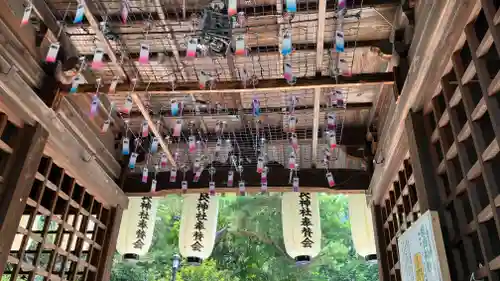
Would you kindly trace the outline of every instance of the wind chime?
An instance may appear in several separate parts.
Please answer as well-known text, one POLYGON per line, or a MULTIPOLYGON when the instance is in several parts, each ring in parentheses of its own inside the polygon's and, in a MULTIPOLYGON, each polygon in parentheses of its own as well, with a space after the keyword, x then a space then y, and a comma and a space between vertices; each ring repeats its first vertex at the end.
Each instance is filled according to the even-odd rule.
POLYGON ((299 191, 299 180, 298 171, 299 167, 298 163, 299 143, 297 135, 296 130, 298 119, 295 114, 295 110, 298 103, 298 98, 294 95, 290 95, 288 101, 287 99, 288 105, 287 110, 285 113, 285 118, 283 118, 284 123, 283 126, 286 129, 289 142, 289 145, 285 152, 288 156, 288 161, 287 166, 290 171, 289 177, 289 181, 292 185, 294 193, 299 191))
POLYGON ((289 85, 294 85, 297 79, 293 72, 291 56, 293 52, 292 41, 292 30, 291 25, 289 22, 284 28, 283 34, 282 45, 282 49, 281 53, 284 61, 283 66, 284 67, 283 72, 284 78, 289 85))
POLYGON ((335 181, 333 175, 329 170, 329 163, 332 159, 332 154, 336 153, 337 143, 337 116, 335 112, 329 112, 326 117, 326 126, 325 135, 327 146, 323 152, 323 165, 325 170, 325 174, 329 187, 331 188, 335 186, 335 181))
POLYGON ((342 75, 345 76, 349 76, 351 75, 348 64, 345 60, 341 58, 341 54, 345 52, 344 27, 344 16, 346 12, 346 0, 338 0, 336 14, 336 19, 335 42, 335 47, 332 51, 333 59, 332 76, 338 80, 338 76, 342 75))

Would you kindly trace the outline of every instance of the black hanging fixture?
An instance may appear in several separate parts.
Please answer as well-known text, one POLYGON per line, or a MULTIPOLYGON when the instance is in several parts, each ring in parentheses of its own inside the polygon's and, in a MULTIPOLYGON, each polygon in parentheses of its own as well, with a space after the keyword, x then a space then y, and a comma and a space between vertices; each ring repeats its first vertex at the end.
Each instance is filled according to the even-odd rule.
POLYGON ((231 44, 232 32, 231 33, 232 28, 231 24, 235 19, 227 16, 227 7, 221 0, 215 0, 207 7, 202 10, 197 29, 201 32, 189 39, 197 39, 198 44, 196 50, 197 54, 202 56, 206 55, 211 56, 225 56, 228 51, 231 44))

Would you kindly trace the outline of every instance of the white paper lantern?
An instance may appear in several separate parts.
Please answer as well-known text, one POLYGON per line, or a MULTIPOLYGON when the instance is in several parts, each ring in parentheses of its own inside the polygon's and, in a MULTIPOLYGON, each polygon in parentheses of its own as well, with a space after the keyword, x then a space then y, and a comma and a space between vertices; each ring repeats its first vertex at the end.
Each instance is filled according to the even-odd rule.
POLYGON ((128 209, 124 210, 117 242, 117 251, 123 255, 123 259, 127 261, 137 261, 140 257, 148 252, 152 242, 154 228, 155 226, 156 214, 158 201, 149 197, 134 197, 129 199, 129 204, 128 209))
POLYGON ((348 196, 349 214, 352 236, 354 247, 357 253, 368 261, 373 262, 377 262, 377 255, 375 243, 372 214, 367 204, 366 197, 364 194, 354 194, 348 196))
POLYGON ((319 208, 319 203, 317 193, 307 193, 289 192, 282 195, 282 222, 284 243, 287 252, 291 257, 295 259, 297 265, 309 264, 313 258, 318 255, 321 249, 321 232, 319 208))
POLYGON ((183 195, 183 204, 179 235, 179 249, 182 256, 187 259, 188 263, 195 265, 199 265, 202 261, 210 256, 214 247, 217 229, 218 205, 218 196, 211 196, 207 193, 189 194, 183 195))

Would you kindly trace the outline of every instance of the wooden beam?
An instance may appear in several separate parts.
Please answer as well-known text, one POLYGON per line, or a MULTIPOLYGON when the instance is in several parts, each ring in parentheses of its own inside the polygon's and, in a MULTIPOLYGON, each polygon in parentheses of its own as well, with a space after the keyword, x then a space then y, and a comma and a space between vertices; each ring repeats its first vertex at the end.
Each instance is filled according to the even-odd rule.
POLYGON ((440 197, 439 189, 436 183, 436 176, 434 173, 434 169, 430 152, 432 148, 430 141, 430 136, 427 136, 424 127, 424 119, 422 111, 415 113, 411 112, 406 119, 406 129, 409 147, 410 156, 415 183, 420 209, 422 213, 428 210, 438 210, 441 206, 441 201, 445 199, 440 197))
MULTIPOLYGON (((127 193, 128 196, 133 197, 143 196, 160 197, 164 197, 175 194, 177 195, 182 194, 195 194, 204 193, 208 192, 208 187, 203 188, 190 188, 184 193, 179 189, 171 189, 163 190, 153 193, 147 192, 131 193, 127 193)), ((299 191, 306 192, 315 192, 331 194, 364 194, 367 190, 358 190, 329 189, 322 187, 305 187, 299 191)), ((283 186, 279 187, 275 186, 270 186, 267 190, 268 193, 273 193, 292 192, 291 186, 283 186)), ((227 187, 216 187, 216 191, 218 194, 235 193, 239 193, 239 189, 234 187, 229 188, 227 187)), ((254 194, 262 194, 261 187, 252 186, 250 187, 246 187, 245 192, 247 195, 254 194)))
MULTIPOLYGON (((383 53, 388 54, 392 53, 392 44, 389 39, 381 39, 379 40, 369 40, 347 41, 345 43, 345 47, 349 52, 349 49, 365 47, 375 47, 380 49, 383 53)), ((265 54, 270 55, 275 54, 279 56, 281 40, 279 45, 262 45, 249 47, 249 55, 254 55, 256 56, 265 54)), ((294 45, 295 51, 296 53, 316 51, 318 44, 314 43, 299 43, 294 45)), ((175 50, 170 51, 152 52, 150 54, 150 60, 152 61, 159 60, 159 55, 166 55, 171 57, 175 57, 175 50)), ((130 52, 128 54, 130 59, 136 60, 140 57, 140 52, 130 52)), ((323 50, 332 48, 332 42, 322 42, 323 50)), ((186 57, 186 50, 177 50, 180 57, 186 57)), ((88 62, 93 59, 93 53, 91 54, 86 54, 85 56, 88 62)), ((119 35, 140 35, 143 33, 119 33, 119 35)), ((88 34, 72 34, 71 37, 88 36, 88 34)), ((102 61, 106 62, 111 61, 109 57, 105 54, 102 61)), ((165 32, 156 32, 156 35, 163 34, 165 32)), ((155 32, 150 32, 149 35, 154 35, 155 32)))
POLYGON ((384 222, 382 216, 382 208, 378 205, 372 203, 371 207, 375 238, 376 247, 377 251, 378 262, 379 274, 379 281, 390 281, 390 276, 388 268, 387 257, 387 246, 384 237, 384 222))
POLYGON ((128 199, 109 176, 105 173, 88 150, 80 144, 63 124, 54 111, 46 106, 43 102, 22 79, 14 69, 9 69, 11 70, 0 73, 0 96, 5 101, 12 105, 19 114, 25 114, 39 123, 49 132, 50 136, 49 142, 46 148, 47 155, 53 158, 55 162, 62 166, 87 188, 88 192, 95 197, 106 206, 113 206, 120 205, 124 207, 128 206, 128 199))
POLYGON ((18 67, 21 72, 22 76, 30 86, 35 87, 39 85, 41 73, 43 73, 41 67, 38 66, 38 60, 30 55, 27 48, 23 46, 23 43, 16 32, 16 30, 12 30, 4 20, 0 20, 0 29, 1 37, 0 52, 5 55, 4 57, 10 65, 18 67))
POLYGON ((169 149, 168 144, 166 143, 164 138, 159 131, 158 127, 157 126, 153 121, 148 111, 145 107, 137 93, 132 93, 131 96, 134 102, 137 106, 142 114, 154 136, 158 138, 160 146, 166 154, 169 161, 172 166, 176 167, 176 163, 174 158, 172 154, 169 149))
POLYGON ((35 36, 33 36, 34 30, 32 27, 21 27, 20 22, 21 18, 15 15, 11 9, 11 5, 10 1, 6 0, 0 0, 0 7, 3 7, 0 10, 0 18, 9 28, 12 32, 18 36, 18 39, 24 48, 22 49, 30 56, 34 58, 39 58, 37 50, 35 46, 35 36))
POLYGON ((110 152, 107 147, 103 144, 99 138, 89 126, 81 114, 67 99, 63 99, 57 113, 61 120, 66 126, 84 146, 92 152, 105 170, 114 178, 118 178, 120 174, 121 168, 113 155, 114 151, 110 152))
MULTIPOLYGON (((337 112, 341 113, 347 111, 351 112, 356 111, 368 110, 372 109, 372 103, 368 102, 363 103, 348 103, 346 108, 336 108, 328 109, 328 111, 337 112)), ((252 108, 227 108, 217 115, 223 116, 238 115, 252 115, 252 108)), ((162 110, 151 113, 150 111, 150 116, 153 118, 160 118, 158 117, 167 118, 172 116, 171 109, 160 109, 162 110)), ((213 111, 209 111, 209 107, 200 107, 200 114, 192 117, 213 117, 213 111)), ((266 107, 264 114, 281 114, 282 107, 266 107)), ((300 114, 307 112, 305 111, 311 110, 311 106, 295 106, 295 113, 300 114)), ((127 117, 131 119, 135 118, 139 118, 143 117, 141 111, 132 111, 127 117)), ((184 112, 188 112, 188 110, 184 109, 184 112)))
MULTIPOLYGON (((312 190, 316 192, 334 192, 338 193, 349 192, 363 192, 368 188, 369 182, 369 175, 366 171, 349 169, 333 169, 331 171, 337 184, 333 189, 328 187, 324 169, 301 169, 298 173, 300 180, 300 186, 302 190, 312 190)), ((141 183, 141 174, 130 174, 122 186, 123 191, 129 196, 162 196, 173 193, 181 193, 180 181, 174 183, 170 183, 170 172, 161 172, 156 175, 157 185, 157 193, 150 193, 151 181, 153 177, 150 178, 148 183, 141 183)), ((268 175, 268 186, 272 187, 276 191, 291 191, 291 183, 288 182, 289 176, 289 170, 279 166, 271 166, 268 175)), ((238 187, 236 183, 233 187, 227 187, 227 178, 229 167, 225 166, 217 167, 217 171, 213 178, 216 183, 216 189, 220 192, 238 192, 238 187)), ((186 172, 186 179, 188 182, 188 191, 193 193, 206 192, 210 181, 210 176, 206 170, 197 183, 192 182, 193 175, 192 171, 186 172)), ((256 192, 260 191, 261 181, 260 174, 255 172, 256 167, 244 167, 249 171, 244 174, 244 180, 247 188, 252 192, 256 192)))
POLYGON ((39 123, 34 126, 25 125, 21 132, 21 136, 13 149, 13 153, 10 157, 6 166, 8 170, 2 171, 6 178, 0 190, 0 235, 2 238, 0 240, 0 277, 4 270, 11 247, 12 242, 15 236, 29 195, 31 191, 37 170, 43 155, 43 151, 48 139, 48 133, 39 123))
MULTIPOLYGON (((80 56, 77 50, 73 44, 70 38, 64 31, 60 32, 63 27, 61 22, 55 17, 50 8, 47 4, 45 0, 33 0, 32 3, 35 12, 55 37, 60 33, 58 40, 61 45, 63 50, 70 56, 80 56)), ((95 83, 95 75, 87 68, 83 73, 85 80, 89 83, 95 83)))
MULTIPOLYGON (((365 126, 349 126, 345 125, 343 131, 341 140, 339 145, 346 146, 357 150, 365 146, 365 139, 367 131, 365 126)), ((268 130, 261 130, 260 132, 261 136, 269 140, 275 139, 279 140, 288 141, 288 137, 287 130, 281 127, 273 127, 272 132, 268 130), (276 133, 280 131, 280 134, 276 133)), ((313 139, 313 131, 311 127, 302 129, 297 129, 297 133, 301 136, 299 142, 313 139)), ((256 131, 255 128, 247 128, 243 127, 239 130, 232 131, 231 134, 238 136, 244 136, 249 134, 256 135, 256 131)), ((208 134, 203 137, 210 144, 214 143, 218 140, 216 134, 208 134)), ((318 138, 324 138, 324 130, 318 130, 318 138)), ((186 130, 181 133, 185 135, 189 135, 189 131, 186 130)), ((168 134, 164 133, 164 137, 168 134)), ((130 147, 133 147, 132 142, 130 147)))
POLYGON ((318 139, 320 118, 319 117, 320 113, 321 97, 321 88, 318 88, 314 90, 314 101, 313 118, 312 139, 312 144, 311 159, 313 167, 317 164, 318 152, 318 139))
POLYGON ((92 28, 99 40, 101 44, 100 44, 104 49, 113 64, 115 69, 121 77, 121 79, 128 79, 128 77, 116 56, 114 50, 109 42, 100 29, 100 25, 99 23, 92 13, 89 6, 93 1, 88 1, 84 6, 85 16, 92 28))
MULTIPOLYGON (((340 76, 337 83, 335 79, 329 76, 313 77, 306 77, 298 78, 297 83, 293 86, 288 85, 284 79, 264 79, 259 81, 255 88, 247 89, 242 86, 240 81, 227 81, 216 83, 212 90, 200 90, 197 82, 189 82, 176 85, 174 90, 171 89, 171 83, 140 83, 136 85, 135 90, 137 92, 147 91, 151 94, 160 93, 178 94, 203 93, 225 93, 246 92, 250 93, 257 92, 280 91, 296 90, 318 88, 344 88, 368 85, 393 84, 393 75, 390 71, 385 73, 368 73, 356 74, 349 77, 344 76, 340 76)), ((96 85, 86 85, 79 86, 79 93, 93 93, 96 89, 96 85)), ((117 85, 116 92, 121 92, 125 94, 130 91, 131 87, 127 82, 117 85)), ((100 90, 107 92, 108 84, 100 90)), ((69 88, 64 89, 69 91, 69 88)))
POLYGON ((316 48, 316 73, 320 75, 321 76, 322 71, 323 67, 324 49, 324 39, 326 16, 326 2, 328 1, 319 1, 318 14, 317 31, 316 48))
POLYGON ((456 44, 461 36, 471 14, 480 1, 472 1, 478 3, 471 3, 463 0, 454 2, 444 1, 436 1, 429 13, 420 15, 423 17, 418 19, 409 53, 411 63, 409 72, 394 111, 379 132, 380 136, 379 149, 383 150, 384 165, 377 165, 371 184, 375 202, 378 202, 392 179, 391 169, 398 166, 402 161, 403 154, 399 153, 398 149, 404 137, 405 120, 410 109, 419 110, 425 101, 432 96, 439 84, 439 80, 449 61, 456 44))
MULTIPOLYGON (((277 15, 276 5, 272 4, 267 4, 265 5, 240 7, 237 12, 244 12, 247 17, 268 16, 277 15)), ((347 9, 355 9, 371 7, 375 7, 392 6, 401 4, 401 0, 356 0, 352 1, 347 1, 347 9)), ((297 2, 297 13, 299 14, 316 13, 318 9, 318 2, 297 2)), ((154 20, 160 20, 160 17, 157 12, 135 12, 129 14, 129 18, 134 19, 145 19, 150 17, 154 20)), ((179 9, 174 9, 167 6, 165 9, 164 13, 167 19, 177 21, 183 17, 183 14, 179 14, 179 9)), ((192 7, 188 7, 185 11, 185 18, 189 18, 200 13, 200 9, 188 9, 192 7)), ((121 17, 119 13, 107 14, 111 22, 119 23, 121 17)), ((327 1, 326 6, 327 12, 331 12, 334 11, 336 1, 327 1)), ((66 18, 67 24, 73 24, 72 20, 74 17, 74 11, 70 11, 69 16, 66 18)), ((100 17, 100 14, 95 14, 94 17, 100 17)), ((285 6, 285 1, 282 1, 282 6, 285 6)), ((84 24, 87 23, 84 18, 84 24)))
POLYGON ((173 36, 172 29, 169 24, 163 10, 164 5, 162 5, 160 0, 154 0, 154 5, 156 10, 158 14, 161 25, 165 31, 167 33, 165 37, 168 45, 170 45, 178 70, 181 74, 184 80, 188 77, 185 72, 183 63, 180 57, 175 36, 173 36))

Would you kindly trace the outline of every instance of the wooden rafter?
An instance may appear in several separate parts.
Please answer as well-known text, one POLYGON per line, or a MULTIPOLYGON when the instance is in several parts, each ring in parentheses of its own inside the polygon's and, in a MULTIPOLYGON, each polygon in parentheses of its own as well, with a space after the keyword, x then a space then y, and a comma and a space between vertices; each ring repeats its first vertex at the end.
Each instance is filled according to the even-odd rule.
MULTIPOLYGON (((343 111, 341 112, 349 111, 353 111, 368 110, 372 108, 372 103, 349 103, 346 108, 333 108, 328 111, 343 111)), ((252 115, 252 108, 246 108, 238 107, 236 108, 225 108, 223 112, 220 113, 220 116, 241 115, 239 114, 246 115, 244 114, 252 115)), ((151 116, 172 116, 170 109, 163 109, 158 112, 150 113, 151 116)), ((209 109, 205 107, 200 109, 198 117, 213 117, 213 113, 208 110, 209 109)), ((311 110, 311 106, 297 106, 295 109, 296 114, 302 114, 307 112, 311 110)), ((266 107, 266 112, 281 112, 283 107, 266 107)), ((128 116, 130 118, 136 118, 143 117, 141 113, 136 111, 132 111, 128 116)))
POLYGON ((154 136, 158 138, 160 146, 166 154, 171 165, 175 167, 176 163, 174 158, 168 147, 168 144, 166 143, 157 126, 152 119, 137 93, 132 93, 132 99, 139 109, 139 110, 147 122, 149 127, 152 132, 154 136))
MULTIPOLYGON (((250 89, 244 88, 240 81, 232 81, 217 83, 212 90, 199 90, 199 83, 193 82, 177 84, 173 92, 171 83, 138 83, 135 87, 135 92, 147 91, 152 94, 157 93, 185 94, 198 93, 222 93, 257 92, 293 90, 324 88, 355 87, 363 85, 368 85, 393 84, 393 75, 390 71, 386 73, 378 73, 356 74, 349 77, 345 76, 339 77, 338 83, 331 76, 313 77, 307 77, 299 78, 294 86, 288 85, 284 79, 268 79, 260 80, 256 87, 250 89)), ((96 85, 83 85, 78 89, 80 93, 91 93, 96 91, 96 85)), ((127 83, 117 85, 116 92, 128 93, 132 87, 127 83)), ((100 89, 104 92, 108 91, 107 86, 100 89)))
POLYGON ((421 108, 425 99, 431 97, 438 85, 439 74, 445 69, 454 50, 453 42, 458 42, 464 28, 476 5, 472 4, 468 5, 457 3, 436 2, 429 13, 423 13, 424 17, 419 22, 415 28, 414 38, 409 51, 411 62, 410 69, 394 111, 381 129, 378 154, 384 161, 384 165, 377 165, 372 180, 370 188, 373 192, 375 202, 381 201, 382 193, 388 185, 393 176, 392 172, 404 156, 401 150, 401 143, 405 142, 404 127, 409 108, 417 109, 421 108), (443 14, 456 16, 453 17, 442 17, 443 14), (440 44, 440 42, 449 42, 449 44, 440 44))
MULTIPOLYGON (((271 15, 276 15, 276 5, 272 4, 265 5, 244 7, 237 10, 243 12, 248 17, 271 15)), ((348 1, 349 5, 348 8, 356 9, 370 7, 380 7, 386 5, 390 5, 401 4, 401 0, 356 0, 354 1, 348 1)), ((318 7, 316 2, 297 2, 297 9, 298 13, 306 13, 317 12, 318 7)), ((134 19, 141 19, 148 18, 151 14, 152 20, 160 20, 160 16, 156 13, 142 12, 136 12, 132 13, 129 13, 129 18, 134 19)), ((168 7, 164 11, 165 16, 170 19, 179 19, 178 11, 168 7)), ((194 14, 199 13, 199 10, 186 8, 184 18, 189 18, 194 14)), ((327 12, 334 10, 336 1, 327 1, 326 6, 327 12)), ((111 19, 116 21, 120 18, 120 14, 107 14, 111 19)), ((285 1, 281 1, 281 5, 285 6, 285 1)), ((68 24, 72 24, 68 16, 68 24)), ((96 17, 101 16, 96 14, 96 17)), ((84 24, 86 23, 84 18, 84 24)))
MULTIPOLYGON (((345 46, 348 52, 350 48, 377 47, 384 53, 392 53, 392 44, 389 39, 381 39, 379 40, 368 40, 346 41, 345 46)), ((249 47, 249 55, 257 55, 261 54, 272 55, 278 53, 280 49, 279 45, 262 45, 254 47, 249 47)), ((317 50, 316 46, 322 46, 322 51, 331 47, 332 42, 324 42, 319 45, 312 43, 300 43, 294 44, 294 47, 298 53, 317 50)), ((170 56, 175 58, 175 51, 173 50, 170 52, 150 52, 150 60, 157 61, 160 54, 170 56)), ((128 54, 131 59, 139 59, 139 52, 131 52, 128 54)), ((184 50, 178 50, 179 57, 186 57, 186 51, 184 50)), ((110 59, 105 53, 103 60, 105 62, 110 61, 110 59)), ((93 55, 93 54, 86 55, 87 60, 91 60, 93 55)), ((73 35, 71 36, 77 38, 79 35, 73 35)), ((317 64, 319 59, 317 55, 317 64)), ((321 60, 323 57, 321 54, 321 60)))
MULTIPOLYGON (((35 11, 50 31, 56 36, 60 33, 59 40, 60 43, 69 56, 77 56, 79 55, 69 36, 68 37, 64 31, 60 30, 65 27, 59 22, 56 18, 45 1, 43 0, 33 0, 32 3, 35 11)), ((95 83, 95 76, 89 70, 85 70, 83 73, 85 80, 89 83, 95 83)))
MULTIPOLYGON (((334 176, 337 184, 334 188, 329 188, 327 182, 324 170, 318 169, 301 169, 299 173, 301 189, 305 191, 309 190, 319 192, 330 192, 339 193, 358 192, 360 193, 367 189, 369 182, 369 175, 366 171, 349 169, 337 169, 331 170, 334 176)), ((180 182, 174 183, 170 183, 170 172, 161 172, 156 175, 158 193, 150 193, 150 184, 141 183, 141 175, 137 174, 131 175, 126 179, 122 187, 125 193, 129 196, 164 196, 170 193, 180 193, 180 182)), ((282 167, 270 167, 271 171, 268 174, 268 186, 272 187, 272 190, 281 191, 290 190, 289 175, 289 170, 282 167)), ((207 191, 210 179, 209 173, 203 173, 198 183, 190 182, 194 174, 190 171, 185 174, 188 181, 188 192, 198 193, 207 191)), ((245 179, 246 187, 252 192, 259 192, 261 184, 260 173, 245 173, 245 179)), ((217 173, 213 176, 213 181, 220 183, 226 182, 229 169, 228 167, 217 167, 217 173)), ((232 187, 220 186, 215 188, 219 192, 238 192, 238 187, 232 187)), ((249 168, 250 171, 255 171, 255 169, 249 168)))
MULTIPOLYGON (((316 44, 316 72, 318 75, 322 75, 324 52, 324 39, 325 27, 326 5, 326 1, 319 1, 318 14, 318 24, 316 44)), ((319 119, 321 93, 322 89, 317 87, 314 91, 313 129, 312 152, 311 159, 314 166, 317 162, 318 143, 319 119)))
POLYGON ((99 23, 92 13, 89 6, 90 2, 86 5, 84 5, 85 9, 85 16, 94 31, 100 42, 100 44, 104 49, 109 58, 114 66, 114 68, 118 73, 121 77, 123 79, 128 77, 122 66, 121 67, 120 62, 115 54, 113 49, 108 41, 100 29, 99 23))
POLYGON ((5 102, 11 105, 16 109, 12 110, 22 116, 28 116, 25 121, 32 123, 34 121, 38 122, 49 132, 50 136, 48 144, 45 152, 57 162, 66 167, 72 174, 81 179, 83 184, 88 187, 89 192, 101 201, 113 206, 118 205, 127 206, 128 200, 123 193, 113 181, 113 179, 105 173, 89 151, 78 142, 60 120, 54 111, 46 106, 44 103, 22 79, 13 69, 7 73, 0 74, 0 95, 5 102))

